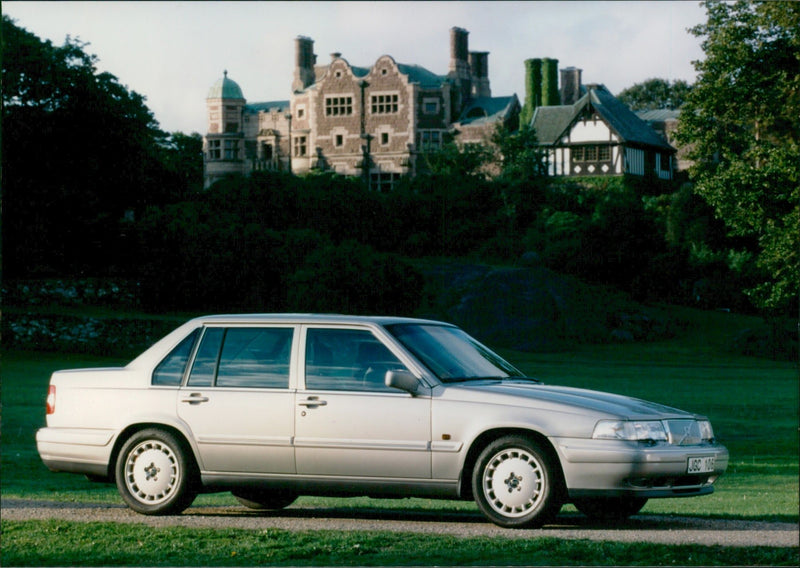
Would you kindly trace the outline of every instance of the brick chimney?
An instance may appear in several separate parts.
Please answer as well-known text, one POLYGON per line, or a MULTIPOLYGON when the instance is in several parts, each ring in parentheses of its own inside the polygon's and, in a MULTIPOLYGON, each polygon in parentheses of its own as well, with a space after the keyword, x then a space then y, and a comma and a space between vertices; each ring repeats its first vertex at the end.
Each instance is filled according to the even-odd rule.
POLYGON ((452 80, 455 88, 451 91, 452 95, 451 107, 454 115, 458 116, 470 98, 472 91, 468 47, 468 36, 469 32, 461 28, 453 27, 450 31, 450 61, 448 77, 452 80))
POLYGON ((303 36, 298 36, 295 40, 295 67, 292 87, 293 91, 301 91, 313 84, 315 81, 314 65, 316 64, 316 55, 313 53, 314 41, 310 38, 303 36))
POLYGON ((473 97, 491 97, 490 81, 488 75, 488 58, 489 52, 469 52, 469 65, 471 73, 471 88, 473 97))
POLYGON ((574 105, 581 97, 582 70, 574 67, 568 67, 560 70, 561 78, 561 82, 560 97, 562 105, 574 105))

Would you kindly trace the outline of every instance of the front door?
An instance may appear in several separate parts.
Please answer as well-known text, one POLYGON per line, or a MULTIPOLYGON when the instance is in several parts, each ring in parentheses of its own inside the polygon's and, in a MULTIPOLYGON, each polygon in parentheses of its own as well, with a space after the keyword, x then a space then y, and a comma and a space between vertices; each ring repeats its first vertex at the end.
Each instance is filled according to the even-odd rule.
POLYGON ((308 327, 305 339, 305 388, 298 388, 295 411, 295 453, 298 474, 368 478, 431 479, 430 427, 431 396, 416 396, 384 386, 384 377, 387 370, 406 369, 401 361, 368 329, 308 327))

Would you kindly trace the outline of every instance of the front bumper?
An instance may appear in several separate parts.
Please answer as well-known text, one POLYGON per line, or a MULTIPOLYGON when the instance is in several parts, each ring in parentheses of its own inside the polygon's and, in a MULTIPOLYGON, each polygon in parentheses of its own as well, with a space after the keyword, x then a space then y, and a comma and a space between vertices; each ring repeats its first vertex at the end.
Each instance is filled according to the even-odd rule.
POLYGON ((727 469, 729 454, 724 446, 717 444, 708 444, 693 446, 675 446, 664 443, 649 445, 642 443, 610 440, 562 439, 555 440, 570 498, 604 496, 634 496, 648 498, 696 496, 712 493, 714 483, 727 469), (714 457, 713 471, 688 473, 689 458, 714 457))
POLYGON ((38 430, 36 436, 37 450, 44 464, 52 471, 60 471, 100 476, 106 476, 109 472, 109 463, 115 431, 102 429, 46 428, 38 430))

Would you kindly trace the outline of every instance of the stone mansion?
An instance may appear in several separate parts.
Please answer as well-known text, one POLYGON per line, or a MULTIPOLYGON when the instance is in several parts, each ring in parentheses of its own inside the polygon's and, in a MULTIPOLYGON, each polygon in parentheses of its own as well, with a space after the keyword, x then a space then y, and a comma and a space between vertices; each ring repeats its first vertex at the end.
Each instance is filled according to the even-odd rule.
POLYGON ((452 138, 459 144, 484 143, 500 124, 513 132, 519 128, 520 116, 535 130, 550 176, 607 175, 653 175, 661 179, 671 179, 676 168, 675 149, 647 123, 616 99, 602 84, 582 85, 581 70, 570 67, 559 71, 556 59, 526 59, 526 107, 521 106, 517 95, 492 97, 488 72, 488 52, 468 51, 468 31, 455 27, 450 30, 450 57, 448 74, 439 75, 418 65, 397 63, 391 55, 380 56, 371 67, 354 67, 339 53, 332 53, 328 65, 318 65, 313 40, 302 36, 295 38, 295 64, 290 100, 248 103, 240 86, 226 74, 212 86, 206 99, 208 126, 204 142, 204 187, 229 174, 244 174, 261 170, 278 170, 302 174, 317 170, 362 177, 372 190, 387 191, 403 175, 413 175, 425 167, 425 154, 452 138))
POLYGON ((364 177, 373 190, 387 190, 401 176, 415 173, 420 165, 420 155, 433 148, 439 148, 448 135, 463 143, 483 141, 499 122, 516 131, 520 107, 517 96, 492 97, 488 72, 488 52, 469 52, 468 31, 454 27, 450 31, 450 63, 447 75, 438 75, 418 65, 397 63, 392 56, 383 55, 369 68, 352 66, 340 53, 332 53, 328 65, 318 65, 313 40, 303 36, 295 38, 295 67, 290 100, 248 103, 239 85, 226 74, 211 87, 207 97, 208 129, 204 139, 205 187, 227 174, 267 170, 279 170, 304 173, 314 170, 364 177))

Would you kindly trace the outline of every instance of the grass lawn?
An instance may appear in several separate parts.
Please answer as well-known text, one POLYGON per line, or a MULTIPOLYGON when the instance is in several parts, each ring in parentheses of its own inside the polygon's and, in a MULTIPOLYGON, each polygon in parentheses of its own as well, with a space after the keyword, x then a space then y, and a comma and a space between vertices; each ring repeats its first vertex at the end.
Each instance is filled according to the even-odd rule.
MULTIPOLYGON (((642 513, 798 522, 798 370, 795 364, 731 355, 723 350, 728 335, 753 323, 750 318, 731 314, 675 308, 675 313, 687 323, 686 331, 672 340, 648 344, 587 345, 570 352, 541 354, 504 352, 508 358, 530 374, 551 383, 622 393, 704 414, 710 417, 717 436, 731 451, 731 463, 713 495, 698 498, 650 500, 642 513)), ((361 533, 285 534, 280 531, 225 531, 169 529, 172 549, 199 548, 203 554, 165 556, 151 546, 141 546, 155 530, 141 526, 113 526, 59 522, 2 522, 2 565, 104 564, 109 565, 327 564, 332 565, 421 564, 653 564, 656 558, 659 564, 797 564, 797 550, 751 548, 720 551, 713 547, 646 545, 613 543, 560 542, 545 538, 519 543, 502 539, 455 539, 450 537, 361 533)), ((28 352, 5 352, 2 356, 2 472, 0 491, 7 497, 122 503, 113 486, 87 482, 82 476, 51 473, 44 468, 35 449, 34 432, 44 424, 44 400, 50 373, 56 369, 126 364, 121 359, 28 352)), ((416 499, 395 501, 302 498, 300 504, 318 506, 460 510, 474 510, 474 504, 416 499)), ((229 493, 198 497, 198 504, 235 503, 229 493)))

